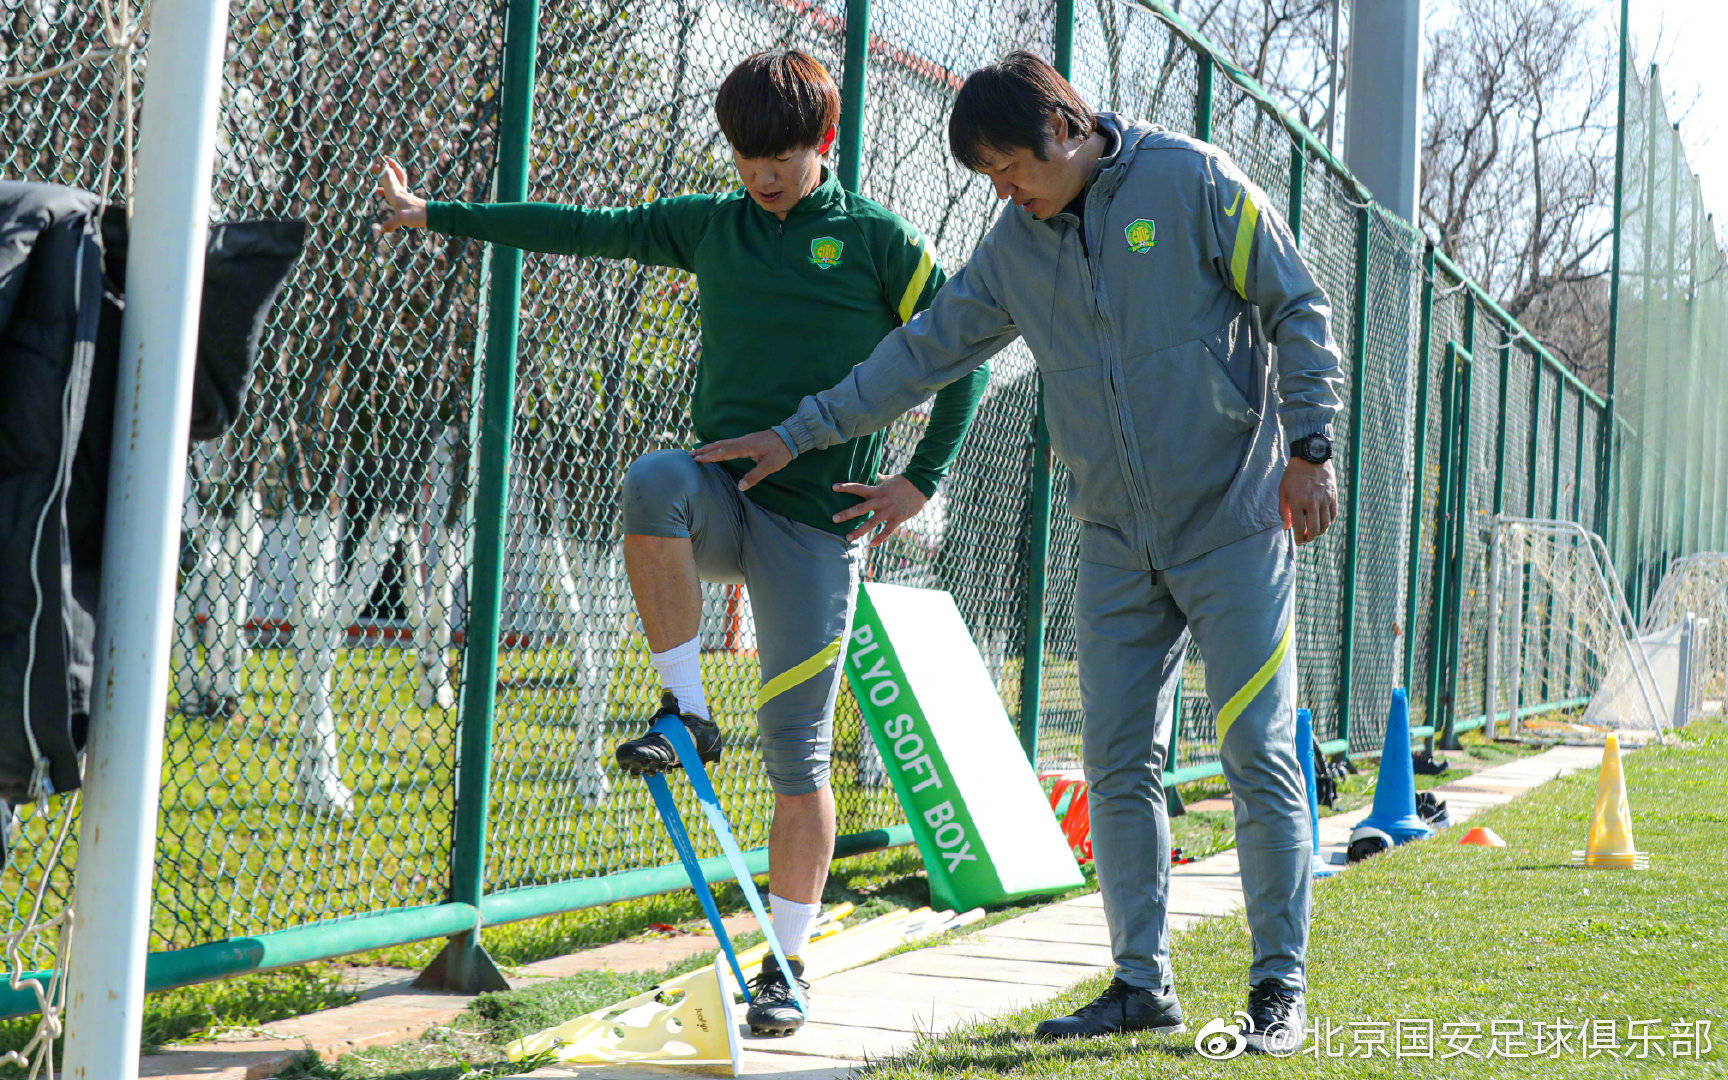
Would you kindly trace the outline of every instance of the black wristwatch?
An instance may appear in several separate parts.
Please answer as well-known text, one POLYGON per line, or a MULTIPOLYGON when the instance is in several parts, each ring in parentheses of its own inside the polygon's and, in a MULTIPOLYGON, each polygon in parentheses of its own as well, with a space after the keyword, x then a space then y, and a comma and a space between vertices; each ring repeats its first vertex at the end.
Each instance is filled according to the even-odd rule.
POLYGON ((1291 456, 1317 465, 1323 464, 1331 459, 1333 451, 1331 439, 1323 434, 1314 434, 1294 441, 1290 444, 1291 456))

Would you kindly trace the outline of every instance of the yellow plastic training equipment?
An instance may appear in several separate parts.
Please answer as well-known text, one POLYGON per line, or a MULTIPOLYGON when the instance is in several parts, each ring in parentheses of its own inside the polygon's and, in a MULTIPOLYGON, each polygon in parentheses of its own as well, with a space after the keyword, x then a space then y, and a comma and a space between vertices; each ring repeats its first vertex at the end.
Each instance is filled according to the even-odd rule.
POLYGON ((736 1077, 740 1066, 740 1047, 737 1028, 731 1009, 732 995, 720 970, 710 967, 678 977, 641 994, 511 1043, 505 1050, 513 1062, 551 1052, 561 1061, 577 1063, 659 1063, 726 1067, 736 1077))
POLYGON ((1610 733, 1607 737, 1594 806, 1585 850, 1572 852, 1572 865, 1596 869, 1645 869, 1648 865, 1648 855, 1637 851, 1633 840, 1629 804, 1616 734, 1610 733))

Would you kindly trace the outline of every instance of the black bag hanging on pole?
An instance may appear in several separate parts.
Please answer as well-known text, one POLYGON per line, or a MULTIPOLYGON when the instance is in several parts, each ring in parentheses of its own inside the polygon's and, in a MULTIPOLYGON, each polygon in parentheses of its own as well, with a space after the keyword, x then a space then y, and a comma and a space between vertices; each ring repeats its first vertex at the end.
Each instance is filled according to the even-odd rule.
MULTIPOLYGON (((101 215, 93 193, 56 185, 0 181, 0 804, 12 804, 79 786, 79 758, 87 731, 121 317, 124 309, 125 217, 115 208, 101 215)), ((212 439, 230 427, 242 409, 264 323, 305 242, 304 221, 265 221, 214 225, 209 232, 190 429, 193 439, 212 439)), ((0 866, 4 866, 5 817, 0 811, 0 866)))

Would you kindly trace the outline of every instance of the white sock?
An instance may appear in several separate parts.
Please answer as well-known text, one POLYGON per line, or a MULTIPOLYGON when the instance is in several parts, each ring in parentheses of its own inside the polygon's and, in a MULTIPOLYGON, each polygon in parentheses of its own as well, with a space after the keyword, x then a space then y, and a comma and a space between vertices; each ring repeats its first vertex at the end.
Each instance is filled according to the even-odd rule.
POLYGON ((809 943, 813 927, 821 909, 821 903, 801 903, 788 900, 770 893, 770 908, 771 922, 784 954, 789 958, 800 955, 809 943))
POLYGON ((700 641, 699 636, 664 652, 650 654, 651 661, 665 689, 675 695, 681 712, 709 720, 710 712, 702 686, 700 656, 700 641))

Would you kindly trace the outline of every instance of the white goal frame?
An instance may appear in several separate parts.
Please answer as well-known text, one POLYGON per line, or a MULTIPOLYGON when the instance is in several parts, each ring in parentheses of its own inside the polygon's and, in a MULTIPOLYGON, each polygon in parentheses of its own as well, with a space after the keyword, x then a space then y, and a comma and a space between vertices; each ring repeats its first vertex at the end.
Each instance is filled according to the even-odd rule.
POLYGON ((1606 646, 1626 662, 1634 684, 1635 700, 1642 704, 1648 728, 1660 742, 1671 711, 1643 651, 1634 644, 1639 633, 1602 538, 1574 521, 1503 516, 1495 517, 1490 547, 1487 649, 1485 687, 1485 732, 1492 737, 1499 713, 1502 602, 1519 614, 1513 617, 1518 629, 1509 642, 1511 686, 1507 711, 1508 731, 1518 733, 1522 699, 1524 574, 1511 572, 1527 564, 1508 556, 1508 547, 1533 540, 1569 541, 1582 556, 1583 587, 1596 592, 1596 602, 1611 611, 1613 640, 1606 646))

